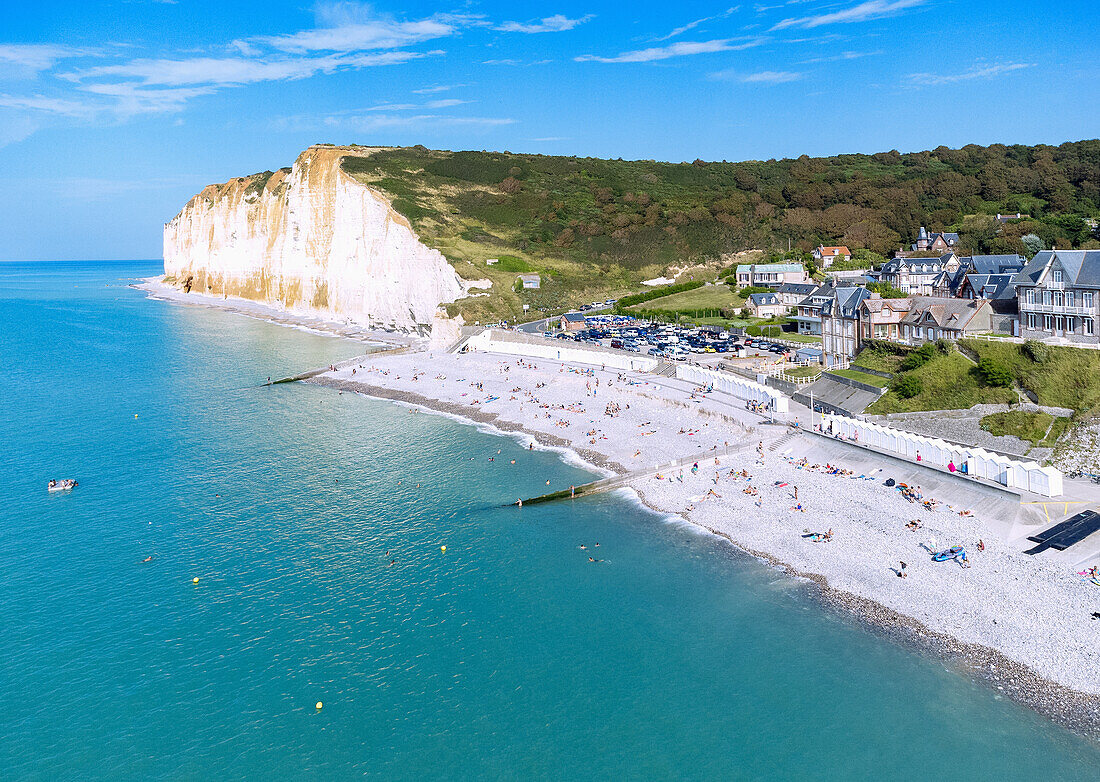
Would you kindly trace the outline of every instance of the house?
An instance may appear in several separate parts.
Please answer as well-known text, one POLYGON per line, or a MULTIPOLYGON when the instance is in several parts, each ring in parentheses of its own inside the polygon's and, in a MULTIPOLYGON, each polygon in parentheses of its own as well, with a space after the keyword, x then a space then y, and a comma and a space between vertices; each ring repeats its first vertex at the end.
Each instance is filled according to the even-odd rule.
POLYGON ((784 304, 776 293, 757 293, 749 296, 746 306, 753 316, 759 318, 771 318, 785 315, 788 310, 788 306, 784 304))
POLYGON ((1016 274, 1011 273, 1003 274, 985 274, 967 273, 958 293, 958 298, 989 300, 994 312, 1013 315, 1017 312, 1015 284, 1016 274))
POLYGON ((817 287, 808 297, 797 303, 797 313, 791 318, 797 325, 798 334, 821 335, 821 312, 823 304, 834 296, 834 286, 827 284, 817 287))
POLYGON ((1030 214, 1026 214, 1017 212, 1013 215, 1011 214, 1003 215, 999 213, 995 216, 997 221, 1003 224, 1015 220, 1026 219, 1030 218, 1030 214))
POLYGON ((936 232, 929 232, 922 225, 919 230, 917 241, 910 246, 914 252, 937 252, 944 253, 953 251, 959 240, 958 233, 936 232))
POLYGON ((736 268, 737 287, 756 286, 777 287, 785 283, 806 283, 810 281, 803 266, 798 263, 779 263, 777 264, 739 264, 736 268))
POLYGON ((1014 275, 1022 269, 1026 263, 1026 259, 1016 254, 1003 254, 1001 255, 980 255, 960 257, 958 267, 953 270, 946 268, 933 278, 930 295, 941 297, 953 297, 961 295, 964 281, 968 274, 988 275, 1014 275))
POLYGON ((938 258, 917 258, 895 257, 883 265, 879 273, 880 279, 907 294, 931 296, 937 283, 945 272, 952 278, 956 276, 962 264, 959 258, 952 252, 938 258))
POLYGON ((1038 252, 1014 279, 1019 315, 1019 336, 1036 339, 1059 337, 1071 342, 1094 344, 1098 342, 1097 325, 1100 303, 1100 250, 1051 250, 1038 252))
POLYGON ((845 246, 819 246, 812 251, 812 255, 819 264, 822 269, 827 269, 836 261, 842 261, 851 259, 851 251, 845 246))
POLYGON ((563 331, 572 332, 583 330, 586 326, 586 319, 582 312, 570 312, 562 315, 559 322, 560 327, 563 331))
POLYGON ((859 320, 860 342, 872 339, 898 342, 901 338, 901 323, 910 311, 912 303, 911 299, 884 299, 874 292, 871 297, 862 301, 859 306, 859 320))
POLYGON ((942 339, 955 340, 972 334, 991 331, 991 309, 989 301, 982 299, 951 299, 919 296, 910 299, 909 311, 901 320, 901 343, 918 345, 942 339))
POLYGON ((822 347, 824 354, 824 363, 827 368, 846 365, 859 349, 859 305, 873 295, 863 287, 836 289, 833 296, 823 303, 821 313, 822 347))
POLYGON ((517 281, 522 289, 539 289, 541 282, 540 274, 521 274, 517 276, 517 281))
POLYGON ((813 283, 784 283, 775 289, 775 293, 783 304, 792 307, 797 305, 815 291, 819 286, 813 283))

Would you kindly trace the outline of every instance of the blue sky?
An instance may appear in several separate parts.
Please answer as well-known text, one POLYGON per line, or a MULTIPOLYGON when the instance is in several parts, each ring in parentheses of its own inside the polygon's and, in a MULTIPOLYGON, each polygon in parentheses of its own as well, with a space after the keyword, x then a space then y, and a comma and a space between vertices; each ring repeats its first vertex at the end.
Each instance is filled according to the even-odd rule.
POLYGON ((408 145, 671 160, 742 160, 993 143, 1056 143, 1100 136, 1100 48, 1095 3, 962 0, 764 0, 758 3, 540 2, 392 3, 169 0, 6 3, 0 41, 0 259, 159 258, 161 229, 190 196, 209 183, 290 164, 300 150, 314 142, 408 145))

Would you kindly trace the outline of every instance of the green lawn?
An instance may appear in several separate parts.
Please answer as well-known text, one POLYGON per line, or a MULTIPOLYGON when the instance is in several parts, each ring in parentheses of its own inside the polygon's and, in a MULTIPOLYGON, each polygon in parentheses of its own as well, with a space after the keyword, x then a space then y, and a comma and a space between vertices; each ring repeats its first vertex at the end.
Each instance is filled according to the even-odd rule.
POLYGON ((794 332, 786 333, 781 334, 781 338, 788 341, 809 344, 821 344, 821 338, 819 335, 801 334, 794 332))
POLYGON ((1029 412, 1014 410, 995 414, 983 417, 980 422, 981 428, 996 436, 1014 436, 1020 439, 1037 444, 1043 441, 1049 428, 1054 421, 1054 417, 1046 413, 1040 412, 1029 412))
POLYGON ((627 309, 654 309, 689 313, 695 311, 710 309, 739 309, 744 306, 745 301, 731 288, 724 284, 715 284, 673 294, 644 302, 627 309))
POLYGON ((784 374, 791 377, 814 377, 821 373, 822 369, 818 366, 808 366, 804 367, 797 367, 790 369, 784 371, 784 374))
POLYGON ((911 373, 920 379, 923 388, 920 393, 910 399, 903 399, 893 391, 889 391, 866 410, 870 414, 882 414, 950 409, 965 409, 979 403, 996 403, 1009 404, 1019 401, 1011 389, 990 387, 982 384, 975 367, 966 357, 956 351, 947 356, 939 355, 911 373))
POLYGON ((899 371, 899 367, 905 356, 901 353, 892 353, 867 347, 859 353, 852 363, 852 367, 860 367, 893 374, 899 371))
POLYGON ((1079 414, 1091 411, 1100 406, 1100 351, 1065 347, 1045 346, 1048 357, 1044 362, 1036 362, 1027 353, 1021 344, 965 340, 959 343, 982 358, 992 358, 1006 366, 1017 379, 1021 386, 1035 394, 1039 404, 1075 409, 1079 414))
POLYGON ((889 379, 850 369, 843 369, 839 370, 830 370, 829 373, 881 388, 887 387, 891 383, 889 379))

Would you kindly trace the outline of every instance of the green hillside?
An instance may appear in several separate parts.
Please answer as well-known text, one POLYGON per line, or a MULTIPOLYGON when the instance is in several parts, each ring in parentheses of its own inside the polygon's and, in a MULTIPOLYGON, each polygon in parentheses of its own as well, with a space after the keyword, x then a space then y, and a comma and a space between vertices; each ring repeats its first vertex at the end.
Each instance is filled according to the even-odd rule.
POLYGON ((1057 146, 977 146, 904 154, 898 152, 764 161, 670 163, 464 151, 434 151, 421 147, 387 149, 362 147, 363 156, 345 156, 343 169, 357 180, 385 191, 426 242, 442 251, 466 278, 488 277, 494 281, 494 294, 454 305, 469 320, 519 316, 523 302, 537 308, 558 309, 635 290, 643 279, 659 276, 671 266, 706 264, 696 278, 713 277, 730 253, 751 249, 787 249, 788 241, 804 251, 821 243, 841 243, 886 254, 911 241, 919 227, 959 230, 962 252, 1033 252, 1020 238, 1032 233, 1046 246, 1100 246, 1085 219, 1100 214, 1100 141, 1089 140, 1057 146), (517 293, 510 289, 519 269, 537 271, 544 277, 542 290, 517 293), (1027 212, 1031 218, 1001 225, 993 214, 1027 212), (504 256, 508 262, 489 267, 484 260, 504 256))

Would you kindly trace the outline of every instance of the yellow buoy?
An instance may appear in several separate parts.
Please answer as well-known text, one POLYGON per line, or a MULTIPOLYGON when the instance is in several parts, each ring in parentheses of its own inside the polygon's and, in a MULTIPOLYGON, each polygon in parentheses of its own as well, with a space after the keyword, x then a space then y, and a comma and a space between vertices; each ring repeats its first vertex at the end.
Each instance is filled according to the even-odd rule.
POLYGON ((323 707, 323 703, 320 701, 318 701, 315 706, 316 710, 321 710, 323 707))
POLYGON ((444 545, 442 546, 441 547, 441 551, 442 553, 446 553, 446 551, 447 547, 444 545))
POLYGON ((193 579, 193 583, 196 584, 199 582, 199 578, 198 577, 194 577, 193 579))
POLYGON ((134 417, 136 419, 138 418, 138 414, 135 414, 134 417))

